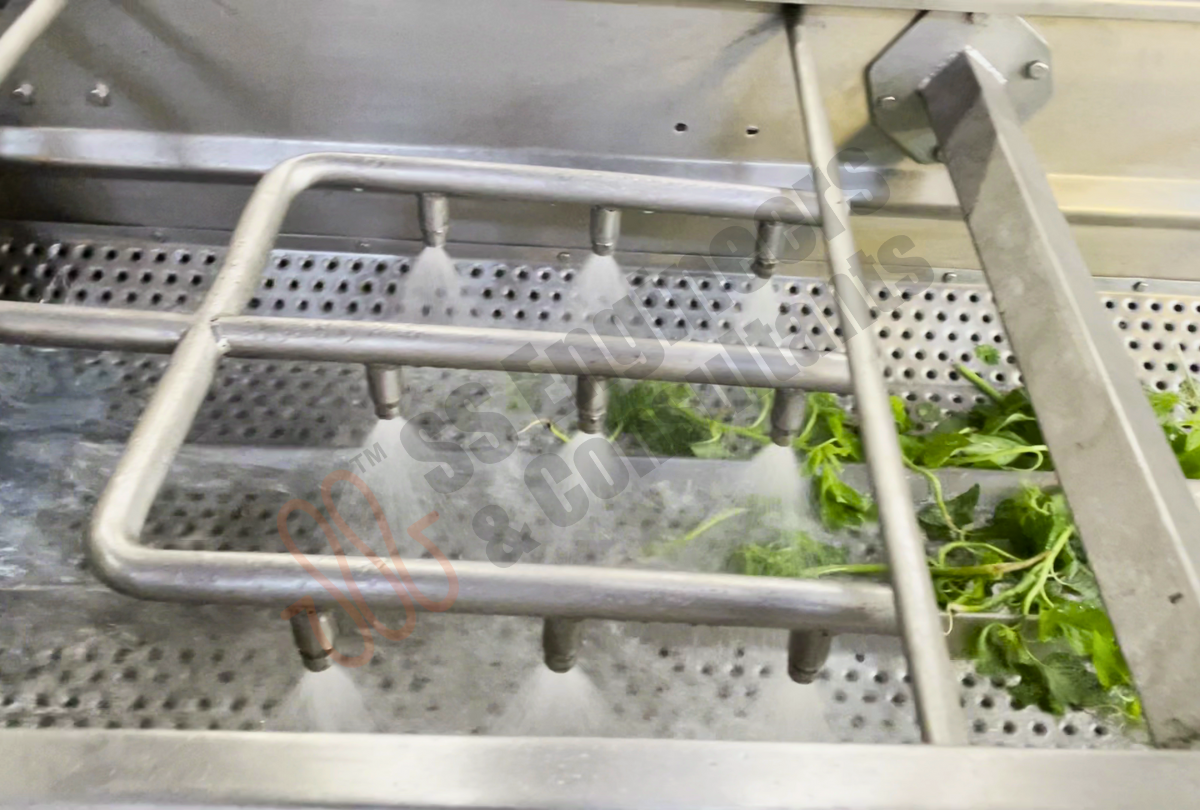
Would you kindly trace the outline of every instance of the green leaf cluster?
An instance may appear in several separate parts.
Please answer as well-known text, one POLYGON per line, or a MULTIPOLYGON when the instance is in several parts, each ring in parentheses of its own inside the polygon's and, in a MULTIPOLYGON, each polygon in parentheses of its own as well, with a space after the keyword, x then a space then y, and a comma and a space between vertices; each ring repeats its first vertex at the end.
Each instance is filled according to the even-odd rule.
POLYGON ((689 384, 643 380, 633 384, 614 382, 610 384, 606 424, 613 440, 623 434, 634 436, 646 451, 657 455, 672 456, 692 456, 704 458, 727 458, 733 455, 729 439, 736 434, 764 444, 770 441, 763 428, 770 406, 769 391, 759 395, 760 409, 756 420, 751 426, 738 426, 726 421, 730 414, 722 413, 704 414, 695 389, 689 384))
POLYGON ((840 474, 845 463, 860 462, 864 459, 861 440, 856 427, 849 422, 849 417, 833 395, 826 393, 816 393, 807 395, 805 423, 792 446, 804 455, 804 471, 812 480, 813 495, 823 524, 830 529, 856 528, 875 518, 874 505, 869 497, 842 481, 840 474))
POLYGON ((1030 401, 1025 389, 1017 389, 1001 394, 968 369, 960 366, 959 371, 972 378, 987 396, 986 400, 963 413, 951 414, 940 421, 930 430, 921 433, 911 420, 897 421, 903 451, 910 464, 928 469, 935 469, 949 466, 1019 471, 1052 470, 1053 466, 1030 401))
POLYGON ((1014 674, 1020 678, 1007 686, 1013 700, 1056 714, 1075 708, 1122 715, 1133 720, 1141 718, 1141 703, 1134 690, 1128 667, 1117 645, 1107 615, 1095 605, 1067 603, 1039 614, 1037 637, 1032 643, 1018 628, 1000 623, 991 623, 982 628, 974 642, 973 654, 979 674, 1010 679, 1014 674))
MULTIPOLYGON (((980 674, 1005 678, 1013 699, 1058 714, 1070 708, 1117 712, 1134 719, 1141 717, 1140 703, 1080 544, 1077 530, 1062 493, 1029 486, 997 505, 989 519, 977 520, 980 491, 978 484, 955 497, 920 509, 919 520, 931 539, 937 541, 927 560, 939 606, 949 613, 1005 613, 1016 618, 1036 618, 1037 638, 1028 640, 1019 626, 996 621, 982 627, 970 648, 980 674)), ((741 546, 730 558, 731 570, 744 574, 809 578, 834 575, 886 576, 886 566, 879 564, 848 564, 842 549, 831 546, 823 556, 809 539, 802 548, 782 544, 741 546)))
POLYGON ((810 570, 826 566, 843 565, 847 562, 847 553, 844 548, 814 540, 804 532, 798 532, 788 538, 765 544, 746 544, 734 549, 728 561, 728 569, 739 573, 756 576, 789 577, 796 578, 805 577, 810 570))
POLYGON ((1151 404, 1185 476, 1190 479, 1200 478, 1200 387, 1190 376, 1181 385, 1178 392, 1153 392, 1149 394, 1151 404))

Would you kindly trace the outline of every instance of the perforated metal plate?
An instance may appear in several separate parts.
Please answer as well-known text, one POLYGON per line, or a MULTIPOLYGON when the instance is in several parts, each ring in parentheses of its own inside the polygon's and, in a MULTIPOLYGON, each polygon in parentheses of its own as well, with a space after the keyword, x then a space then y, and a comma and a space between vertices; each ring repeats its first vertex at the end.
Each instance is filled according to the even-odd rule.
MULTIPOLYGON (((9 725, 225 728, 278 728, 282 701, 300 675, 286 630, 277 613, 133 603, 100 590, 82 567, 79 543, 88 512, 165 361, 159 357, 4 347, 0 376, 4 524, 0 553, 4 622, 0 622, 0 711, 9 725)), ((274 517, 285 499, 300 496, 316 502, 319 477, 345 463, 342 448, 358 446, 374 423, 359 367, 227 360, 192 433, 188 446, 150 517, 147 542, 159 547, 281 551, 274 517)), ((581 667, 593 677, 607 707, 604 734, 786 740, 790 732, 773 723, 786 681, 780 634, 590 623, 581 667)), ((422 614, 416 635, 397 646, 384 644, 371 664, 355 673, 380 731, 503 732, 505 711, 538 661, 536 621, 422 614)), ((872 288, 881 313, 876 325, 894 390, 914 402, 962 408, 977 396, 954 367, 964 362, 1001 387, 1021 380, 981 275, 963 272, 933 285, 872 288), (1001 365, 987 367, 974 354, 984 343, 999 350, 1001 365)), ((203 244, 65 237, 0 245, 5 298, 188 311, 209 286, 224 250, 203 244)), ((359 318, 405 318, 403 291, 413 263, 412 255, 310 251, 288 248, 275 251, 254 308, 267 314, 359 318)), ((816 689, 834 739, 913 741, 917 739, 903 659, 894 640, 841 637, 816 689)), ((688 530, 717 499, 688 472, 597 507, 587 523, 591 543, 549 541, 523 562, 646 563, 646 548, 688 530)), ((551 253, 496 248, 497 259, 463 258, 457 265, 471 323, 562 330, 573 325, 568 294, 580 268, 551 253)), ((1200 369, 1200 287, 1172 282, 1134 291, 1131 282, 1096 281, 1098 292, 1127 340, 1145 384, 1166 390, 1200 369)), ((749 280, 660 268, 660 257, 625 258, 628 277, 649 322, 669 337, 717 338, 741 320, 749 280)), ((1144 738, 1082 713, 1060 718, 1012 705, 1003 689, 962 666, 962 693, 977 743, 1074 746, 1136 745, 1144 738)), ((435 407, 463 379, 484 379, 516 426, 544 416, 568 427, 573 415, 567 388, 530 408, 514 405, 513 383, 506 377, 417 370, 407 378, 408 413, 435 407)), ((484 498, 511 505, 513 469, 498 465, 449 502, 440 503, 439 541, 451 559, 484 559, 483 545, 469 519, 484 498)), ((785 329, 823 350, 837 350, 840 329, 827 284, 817 278, 779 278, 774 281, 785 329)), ((526 459, 555 441, 536 427, 508 438, 526 459)), ((302 551, 325 550, 325 538, 312 528, 296 532, 302 551)), ((874 538, 865 536, 856 554, 878 553, 874 538)))

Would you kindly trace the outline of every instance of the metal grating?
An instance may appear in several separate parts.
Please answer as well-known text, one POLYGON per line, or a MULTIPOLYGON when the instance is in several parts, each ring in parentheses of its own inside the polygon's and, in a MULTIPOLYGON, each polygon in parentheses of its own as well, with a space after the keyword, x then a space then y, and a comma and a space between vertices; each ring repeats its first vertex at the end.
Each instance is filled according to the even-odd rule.
MULTIPOLYGON (((3 592, 6 616, 0 641, 0 712, 9 726, 278 728, 281 704, 299 675, 287 634, 276 614, 135 604, 88 590, 77 546, 89 510, 118 448, 87 443, 54 455, 44 437, 49 429, 103 443, 125 438, 166 362, 161 357, 4 347, 0 389, 11 439, 1 447, 20 481, 6 530, 4 582, 31 590, 3 592), (37 590, 50 587, 63 606, 49 609, 37 590)), ((184 458, 150 517, 147 542, 162 547, 280 551, 274 516, 284 499, 303 493, 316 503, 315 474, 338 466, 337 448, 358 446, 373 424, 360 368, 338 365, 227 360, 190 437, 218 455, 184 458), (334 448, 289 460, 241 456, 250 447, 334 448)), ((782 640, 760 634, 592 623, 581 664, 605 697, 607 733, 637 736, 787 739, 772 723, 784 685, 782 640)), ((399 645, 383 645, 371 665, 355 673, 380 731, 467 733, 503 732, 502 716, 538 659, 537 624, 522 619, 422 615, 416 635, 399 645)), ((4 298, 188 311, 197 304, 220 264, 224 249, 195 245, 112 239, 16 241, 0 246, 4 298)), ((963 408, 977 397, 953 367, 964 361, 1000 387, 1021 382, 982 276, 963 272, 929 287, 872 290, 884 311, 893 295, 902 302, 876 322, 894 391, 915 402, 963 408), (984 367, 972 353, 983 342, 1000 350, 1002 366, 984 367)), ((414 257, 381 254, 276 250, 253 309, 291 316, 403 319, 403 291, 414 257)), ((843 637, 816 687, 834 738, 858 741, 916 741, 903 659, 894 640, 843 637)), ((1200 285, 1155 282, 1152 289, 1131 289, 1132 281, 1096 280, 1148 387, 1170 388, 1200 369, 1200 285)), ((684 491, 661 482, 598 508, 585 525, 596 542, 545 544, 525 561, 629 564, 650 545, 696 525, 698 504, 717 501, 688 472, 684 491)), ((469 319, 502 327, 569 329, 573 266, 511 259, 457 263, 469 319)), ((748 284, 704 274, 648 266, 626 268, 647 320, 669 338, 715 339, 738 323, 748 284)), ((1126 746, 1143 740, 1084 713, 1057 719, 1011 703, 1002 688, 962 667, 962 695, 977 743, 1074 747, 1126 746)), ((789 329, 823 350, 837 349, 839 327, 827 284, 818 279, 780 278, 774 282, 789 329)), ((471 533, 469 509, 442 502, 441 542, 451 559, 482 559, 482 543, 471 533)), ((556 411, 523 409, 506 376, 482 376, 515 424, 545 416, 567 427, 573 416, 564 386, 556 411)), ((411 414, 442 401, 463 374, 416 369, 406 380, 411 414)), ((459 504, 477 504, 513 478, 513 470, 498 467, 456 497, 459 504)), ((552 446, 544 431, 534 430, 508 438, 527 454, 552 446)), ((324 536, 311 530, 298 537, 304 550, 325 549, 324 536)), ((856 538, 858 557, 878 553, 874 537, 856 538)))
MULTIPOLYGON (((488 734, 535 728, 608 736, 748 740, 805 739, 805 726, 788 729, 790 690, 815 690, 828 728, 824 738, 850 742, 918 742, 903 658, 896 641, 865 637, 839 637, 827 666, 813 687, 793 685, 786 677, 782 634, 736 634, 680 628, 589 624, 579 665, 600 693, 599 708, 587 722, 556 721, 525 726, 510 712, 532 670, 540 664, 540 624, 519 618, 421 615, 415 633, 400 644, 380 644, 370 664, 351 673, 378 733, 488 734)), ((273 611, 133 604, 107 594, 80 592, 72 598, 4 595, 6 622, 0 634, 0 715, 8 728, 150 728, 252 730, 296 730, 288 715, 288 698, 301 674, 285 625, 273 611)), ((961 692, 976 744, 1071 748, 1126 747, 1135 743, 1105 722, 1079 712, 1055 719, 1028 707, 1015 709, 1003 689, 960 665, 961 692)))

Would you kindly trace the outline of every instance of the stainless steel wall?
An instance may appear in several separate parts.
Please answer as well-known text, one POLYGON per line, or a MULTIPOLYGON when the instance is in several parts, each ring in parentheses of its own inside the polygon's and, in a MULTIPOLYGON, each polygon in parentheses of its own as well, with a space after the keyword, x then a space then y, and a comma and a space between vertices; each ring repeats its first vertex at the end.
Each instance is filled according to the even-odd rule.
MULTIPOLYGON (((0 126, 239 136, 229 154, 259 154, 268 163, 270 141, 290 139, 293 149, 379 144, 390 148, 565 165, 610 166, 679 175, 755 179, 785 184, 805 182, 804 144, 782 28, 771 7, 756 3, 641 3, 586 0, 340 0, 75 0, 0 90, 0 126), (34 86, 34 104, 20 104, 10 91, 23 82, 34 86), (87 95, 99 81, 111 90, 106 107, 87 95)), ((1077 236, 1094 273, 1200 279, 1189 264, 1200 239, 1188 226, 1200 222, 1200 109, 1193 104, 1200 29, 1189 23, 1033 18, 1054 52, 1054 97, 1027 127, 1062 202, 1097 216, 1075 216, 1077 236), (1151 228, 1092 224, 1115 214, 1151 228)), ((870 254, 896 233, 912 237, 917 255, 940 267, 977 267, 965 229, 953 217, 954 199, 941 167, 917 167, 906 160, 870 125, 864 67, 911 19, 912 11, 826 8, 817 10, 826 34, 816 46, 836 139, 865 149, 874 165, 889 167, 890 209, 943 218, 861 217, 858 242, 870 254)), ((249 191, 244 183, 165 181, 8 170, 0 181, 0 215, 6 218, 229 229, 249 191)), ((452 240, 579 246, 586 244, 586 211, 464 203, 456 205, 452 240)), ((417 235, 412 200, 316 191, 299 206, 287 228, 293 232, 405 238, 417 235)), ((721 223, 636 214, 626 217, 626 248, 705 252, 721 223)), ((0 161, 18 151, 11 129, 0 129, 0 161)), ((192 158, 186 140, 165 144, 184 163, 192 158)), ((116 146, 125 161, 140 160, 135 147, 116 146)), ((9 21, 26 3, 14 1, 2 14, 9 21)))

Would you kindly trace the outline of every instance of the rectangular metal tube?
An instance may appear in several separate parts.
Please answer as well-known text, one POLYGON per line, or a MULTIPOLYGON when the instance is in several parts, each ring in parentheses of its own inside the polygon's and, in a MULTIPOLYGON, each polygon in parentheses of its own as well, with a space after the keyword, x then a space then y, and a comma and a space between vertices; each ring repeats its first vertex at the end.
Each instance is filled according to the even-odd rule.
MULTIPOLYGON (((382 322, 231 316, 211 321, 227 357, 340 362, 626 378, 766 388, 798 389, 848 393, 850 389, 849 366, 842 354, 687 341, 673 342, 643 338, 629 340, 604 335, 382 322), (561 343, 573 351, 550 351, 561 343)), ((191 319, 184 315, 146 311, 0 302, 0 343, 82 349, 171 353, 186 331, 191 319)))
POLYGON ((923 95, 952 180, 1055 463, 1058 476, 1072 508, 1122 648, 1138 686, 1152 735, 1159 745, 1190 745, 1200 738, 1200 693, 1192 683, 1200 658, 1200 517, 1184 478, 1138 382, 1128 356, 1096 298, 1089 273, 1001 83, 979 57, 964 52, 927 82, 923 95))
POLYGON ((924 536, 918 525, 868 307, 857 286, 865 286, 850 225, 850 207, 842 190, 819 169, 839 165, 820 90, 816 66, 809 45, 811 35, 803 14, 788 8, 788 29, 795 78, 803 115, 821 218, 846 346, 865 453, 878 508, 905 650, 908 658, 918 716, 925 742, 948 745, 966 745, 966 722, 961 707, 927 563, 924 536))

